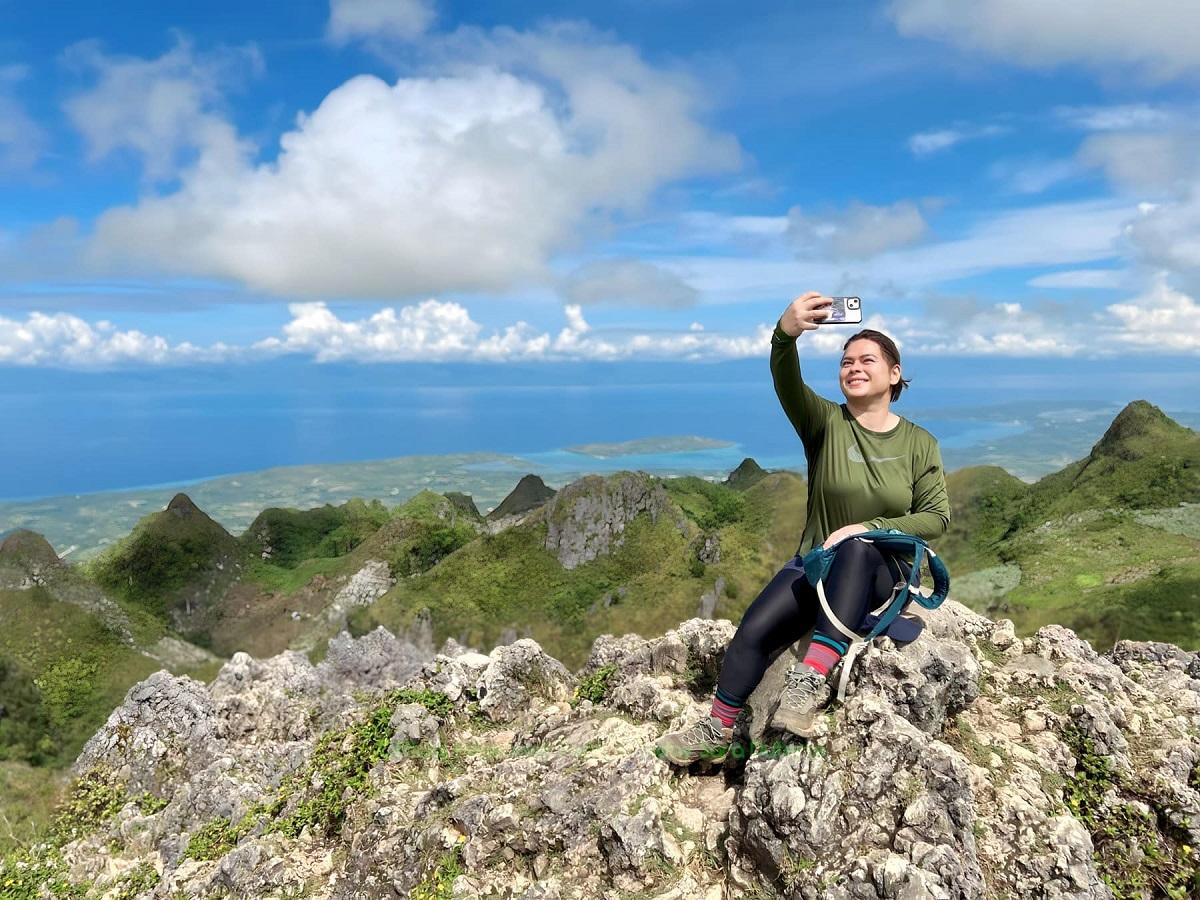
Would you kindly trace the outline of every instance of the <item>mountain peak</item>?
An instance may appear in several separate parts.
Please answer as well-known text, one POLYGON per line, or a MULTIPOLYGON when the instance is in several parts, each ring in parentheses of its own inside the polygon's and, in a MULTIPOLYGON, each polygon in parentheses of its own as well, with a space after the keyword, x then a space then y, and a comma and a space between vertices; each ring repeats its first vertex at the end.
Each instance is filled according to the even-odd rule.
POLYGON ((55 565, 61 561, 52 545, 39 533, 26 529, 16 529, 7 535, 0 543, 0 557, 20 562, 30 562, 45 565, 55 565))
POLYGON ((725 485, 738 489, 744 489, 754 484, 767 474, 752 457, 746 457, 724 480, 725 485))
POLYGON ((166 507, 166 511, 181 516, 189 516, 194 514, 201 513, 199 509, 187 494, 179 491, 171 500, 166 507))
POLYGON ((1105 433, 1092 449, 1091 456, 1107 456, 1130 460, 1142 457, 1165 441, 1191 436, 1192 431, 1174 421, 1158 407, 1144 400, 1135 400, 1126 405, 1115 417, 1105 433))
POLYGON ((555 490, 547 486, 539 476, 531 473, 523 476, 509 494, 484 518, 494 520, 513 515, 524 513, 543 505, 556 494, 555 490))

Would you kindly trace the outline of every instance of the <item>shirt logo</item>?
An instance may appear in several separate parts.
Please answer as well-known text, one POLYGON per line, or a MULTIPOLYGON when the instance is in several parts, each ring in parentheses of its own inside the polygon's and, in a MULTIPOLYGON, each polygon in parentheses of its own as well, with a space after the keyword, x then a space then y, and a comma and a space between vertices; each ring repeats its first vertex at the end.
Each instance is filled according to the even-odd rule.
MULTIPOLYGON (((847 455, 850 461, 858 463, 866 463, 858 446, 854 444, 850 444, 847 448, 847 455)), ((879 462, 895 460, 904 458, 902 456, 886 457, 877 457, 873 456, 869 458, 871 462, 879 462)))

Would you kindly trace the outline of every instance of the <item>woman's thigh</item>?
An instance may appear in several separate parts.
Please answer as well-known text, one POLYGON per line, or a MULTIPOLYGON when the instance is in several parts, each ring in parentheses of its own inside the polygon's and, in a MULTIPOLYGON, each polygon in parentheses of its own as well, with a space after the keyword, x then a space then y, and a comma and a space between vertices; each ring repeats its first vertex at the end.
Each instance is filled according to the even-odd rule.
POLYGON ((792 559, 781 568, 750 605, 742 617, 735 640, 769 653, 796 642, 814 626, 817 607, 814 589, 809 585, 798 560, 792 559))
MULTIPOLYGON (((852 537, 839 544, 823 584, 825 595, 830 609, 840 622, 855 630, 868 612, 891 598, 896 582, 907 577, 907 567, 880 550, 874 542, 864 541, 852 537)), ((816 612, 818 627, 832 636, 847 637, 829 621, 823 609, 816 612)))

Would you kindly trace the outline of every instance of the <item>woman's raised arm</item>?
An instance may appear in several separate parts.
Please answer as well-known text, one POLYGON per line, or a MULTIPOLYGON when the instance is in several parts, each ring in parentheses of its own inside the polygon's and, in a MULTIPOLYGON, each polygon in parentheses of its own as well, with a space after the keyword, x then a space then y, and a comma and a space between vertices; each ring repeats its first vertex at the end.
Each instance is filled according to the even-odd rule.
POLYGON ((825 425, 830 414, 838 409, 836 404, 818 395, 804 382, 800 371, 796 338, 804 331, 818 328, 816 320, 828 316, 829 299, 810 291, 793 302, 777 322, 772 336, 770 366, 776 392, 785 413, 802 441, 808 457, 812 459, 823 442, 825 425))

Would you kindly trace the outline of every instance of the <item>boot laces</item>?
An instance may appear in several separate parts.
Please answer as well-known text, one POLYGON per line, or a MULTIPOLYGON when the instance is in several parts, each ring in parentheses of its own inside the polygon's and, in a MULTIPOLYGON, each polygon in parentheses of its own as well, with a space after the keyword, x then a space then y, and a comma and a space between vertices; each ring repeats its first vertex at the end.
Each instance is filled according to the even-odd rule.
POLYGON ((826 679, 819 672, 806 665, 798 665, 788 671, 784 691, 784 702, 793 707, 800 707, 817 697, 826 679))
POLYGON ((713 743, 724 743, 725 739, 718 728, 712 721, 712 717, 705 717, 694 724, 687 732, 687 741, 705 741, 713 743))

